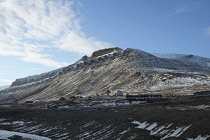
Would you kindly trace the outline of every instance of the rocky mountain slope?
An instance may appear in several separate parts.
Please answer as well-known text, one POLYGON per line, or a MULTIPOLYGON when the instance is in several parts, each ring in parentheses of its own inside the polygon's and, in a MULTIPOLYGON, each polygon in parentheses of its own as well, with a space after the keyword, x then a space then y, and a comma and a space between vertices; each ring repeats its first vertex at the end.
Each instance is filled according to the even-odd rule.
POLYGON ((150 54, 140 50, 134 49, 129 49, 123 50, 119 48, 110 48, 93 52, 92 57, 85 56, 73 64, 66 67, 49 72, 16 80, 10 87, 0 92, 0 102, 11 102, 17 99, 21 102, 29 100, 53 100, 62 97, 68 98, 72 96, 79 95, 84 96, 95 95, 103 92, 108 89, 110 90, 112 95, 119 90, 130 94, 143 93, 180 94, 193 94, 195 91, 210 90, 210 59, 191 55, 164 54, 150 54))

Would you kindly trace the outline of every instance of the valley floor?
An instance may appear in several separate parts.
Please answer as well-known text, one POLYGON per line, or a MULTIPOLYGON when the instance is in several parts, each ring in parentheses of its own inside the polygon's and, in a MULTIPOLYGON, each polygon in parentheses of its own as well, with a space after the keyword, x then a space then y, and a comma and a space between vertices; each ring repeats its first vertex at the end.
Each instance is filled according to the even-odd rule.
POLYGON ((131 139, 142 140, 175 139, 180 140, 184 139, 193 140, 203 140, 210 139, 210 96, 205 96, 203 97, 195 97, 189 100, 174 101, 165 103, 147 103, 113 107, 87 107, 69 108, 47 109, 6 108, 2 107, 0 110, 0 139, 7 139, 23 138, 43 140, 48 139, 63 140, 67 139, 80 140, 87 140, 91 139, 95 140, 116 139, 120 140, 131 139))

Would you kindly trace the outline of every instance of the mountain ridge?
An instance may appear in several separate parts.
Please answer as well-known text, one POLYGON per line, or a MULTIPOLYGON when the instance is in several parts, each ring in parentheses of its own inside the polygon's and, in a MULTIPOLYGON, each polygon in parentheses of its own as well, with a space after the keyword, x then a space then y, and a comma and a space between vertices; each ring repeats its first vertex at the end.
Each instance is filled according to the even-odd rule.
POLYGON ((10 102, 16 99, 21 101, 32 100, 53 100, 58 99, 61 97, 69 98, 76 95, 88 96, 90 95, 95 96, 95 95, 103 92, 108 89, 112 92, 112 96, 118 90, 129 93, 146 93, 169 94, 192 94, 196 91, 205 90, 209 90, 210 76, 210 59, 191 55, 180 55, 166 56, 158 54, 152 54, 139 50, 130 48, 123 50, 120 48, 110 48, 96 51, 89 57, 84 55, 82 58, 71 65, 59 69, 34 76, 30 76, 26 78, 17 79, 11 86, 11 87, 0 92, 0 102, 10 102))

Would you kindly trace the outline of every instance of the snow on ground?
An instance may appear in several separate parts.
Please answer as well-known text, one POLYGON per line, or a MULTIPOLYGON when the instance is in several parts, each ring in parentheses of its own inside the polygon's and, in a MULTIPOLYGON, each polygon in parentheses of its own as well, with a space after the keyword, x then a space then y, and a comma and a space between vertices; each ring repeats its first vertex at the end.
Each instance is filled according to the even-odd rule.
POLYGON ((49 138, 45 137, 31 134, 23 133, 21 133, 13 131, 0 130, 0 139, 10 140, 9 139, 9 137, 11 137, 15 135, 20 136, 26 139, 29 138, 27 139, 40 140, 52 140, 49 138))
POLYGON ((141 101, 133 101, 131 102, 124 102, 122 103, 110 102, 98 104, 98 106, 122 106, 131 105, 143 103, 145 102, 141 101))
MULTIPOLYGON (((0 105, 0 107, 4 108, 8 108, 12 106, 10 105, 0 105)), ((3 97, 2 96, 2 98, 3 98, 3 97)))
POLYGON ((0 118, 0 122, 7 120, 8 119, 2 118, 0 118))
POLYGON ((151 130, 157 126, 157 123, 154 123, 152 124, 148 127, 146 129, 151 131, 151 130))
POLYGON ((11 123, 14 125, 24 125, 24 122, 22 121, 15 121, 11 123))
POLYGON ((162 138, 162 140, 167 138, 170 137, 177 137, 181 136, 181 134, 185 132, 191 125, 187 126, 178 127, 174 130, 170 132, 165 136, 162 138))
POLYGON ((194 139, 193 138, 189 138, 186 140, 208 140, 206 139, 210 138, 210 135, 202 136, 199 135, 198 137, 194 139))
POLYGON ((201 109, 203 109, 210 108, 210 105, 199 105, 197 106, 190 106, 190 108, 201 109))
POLYGON ((148 122, 143 122, 143 123, 136 121, 131 122, 140 126, 136 127, 138 128, 145 129, 148 124, 146 123, 148 122))
POLYGON ((173 124, 169 124, 162 126, 158 126, 158 125, 155 121, 155 123, 142 122, 142 123, 138 121, 133 121, 132 123, 139 125, 135 128, 145 129, 149 131, 150 131, 150 135, 153 135, 162 136, 161 140, 171 137, 178 137, 182 135, 191 125, 187 126, 183 126, 177 127, 174 129, 173 129, 169 127, 173 124))
POLYGON ((24 122, 23 121, 19 121, 9 122, 2 122, 6 120, 7 119, 4 119, 0 118, 0 124, 3 125, 24 125, 24 122))
POLYGON ((92 125, 96 123, 95 121, 95 120, 88 123, 83 126, 84 128, 92 125))
POLYGON ((124 132, 118 133, 122 135, 124 134, 130 130, 130 127, 129 129, 122 131, 124 132))
POLYGON ((145 101, 137 101, 127 102, 129 101, 122 102, 118 102, 115 100, 109 101, 105 100, 99 101, 92 101, 89 103, 88 103, 85 101, 79 101, 78 99, 77 105, 69 106, 62 106, 58 108, 60 109, 65 108, 84 107, 112 107, 125 106, 138 104, 145 103, 145 101))

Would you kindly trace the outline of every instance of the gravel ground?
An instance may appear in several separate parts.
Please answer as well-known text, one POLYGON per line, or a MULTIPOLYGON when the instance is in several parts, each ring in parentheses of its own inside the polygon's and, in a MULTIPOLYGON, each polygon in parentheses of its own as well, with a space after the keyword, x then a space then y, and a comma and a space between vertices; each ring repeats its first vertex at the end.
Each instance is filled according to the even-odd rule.
POLYGON ((180 140, 190 138, 194 139, 199 138, 210 139, 210 108, 207 106, 210 105, 210 96, 205 97, 199 97, 188 100, 168 103, 160 103, 142 104, 129 106, 96 108, 90 107, 84 107, 65 109, 32 109, 10 108, 0 108, 0 130, 12 131, 42 136, 57 140, 60 139, 86 140, 93 139, 98 140, 122 139, 120 140, 131 139, 142 140, 175 139, 180 140), (200 105, 207 105, 203 108, 195 108, 200 105))

